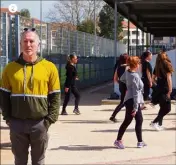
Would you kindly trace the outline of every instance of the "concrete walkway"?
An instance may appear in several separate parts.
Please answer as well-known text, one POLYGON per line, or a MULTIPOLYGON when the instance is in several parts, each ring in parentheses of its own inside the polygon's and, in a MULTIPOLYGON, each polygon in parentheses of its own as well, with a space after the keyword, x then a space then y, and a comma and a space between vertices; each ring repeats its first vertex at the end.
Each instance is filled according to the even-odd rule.
MULTIPOLYGON (((149 123, 154 119, 158 111, 158 107, 153 108, 147 105, 148 109, 143 111, 144 122, 143 123, 143 139, 148 145, 147 147, 140 149, 136 148, 136 143, 137 143, 134 129, 135 121, 130 125, 124 136, 124 143, 127 149, 123 150, 114 149, 113 143, 116 138, 119 127, 124 118, 125 108, 116 116, 119 122, 115 124, 109 121, 109 118, 115 107, 115 105, 101 105, 101 100, 108 97, 111 91, 112 87, 109 83, 103 87, 96 89, 86 90, 82 92, 82 98, 80 107, 81 115, 77 116, 72 113, 73 109, 73 99, 66 111, 70 114, 67 116, 60 116, 58 122, 50 127, 49 134, 50 137, 49 144, 46 155, 46 164, 175 164, 176 162, 176 109, 175 105, 172 105, 172 112, 166 116, 163 123, 166 130, 160 132, 156 132, 149 127, 149 123)), ((13 156, 10 149, 9 129, 1 119, 1 164, 13 164, 13 156)))

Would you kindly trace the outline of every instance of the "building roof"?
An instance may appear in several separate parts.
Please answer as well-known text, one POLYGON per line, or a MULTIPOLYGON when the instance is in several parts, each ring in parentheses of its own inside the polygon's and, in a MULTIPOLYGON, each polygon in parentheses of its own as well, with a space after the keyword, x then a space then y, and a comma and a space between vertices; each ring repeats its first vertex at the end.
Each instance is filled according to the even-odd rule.
POLYGON ((16 15, 17 13, 17 15, 21 13, 18 11, 14 13, 11 13, 8 8, 0 8, 0 12, 3 13, 7 13, 11 15, 16 15))
MULTIPOLYGON (((117 0, 117 11, 125 17, 129 19, 132 23, 145 32, 148 32, 152 34, 157 37, 170 36, 176 36, 176 0, 117 0)), ((115 1, 113 0, 103 0, 109 5, 114 8, 115 1)))
MULTIPOLYGON (((124 21, 126 20, 122 21, 122 27, 124 28, 128 28, 128 22, 129 21, 124 21)), ((137 27, 135 25, 130 22, 130 27, 129 28, 131 29, 135 29, 137 27)))
POLYGON ((70 23, 63 22, 63 23, 54 22, 49 24, 51 24, 51 30, 57 30, 59 28, 64 28, 72 31, 76 31, 77 29, 78 28, 70 23))
POLYGON ((46 24, 46 22, 42 21, 38 20, 40 19, 34 18, 30 18, 34 20, 34 24, 40 24, 41 23, 46 24))

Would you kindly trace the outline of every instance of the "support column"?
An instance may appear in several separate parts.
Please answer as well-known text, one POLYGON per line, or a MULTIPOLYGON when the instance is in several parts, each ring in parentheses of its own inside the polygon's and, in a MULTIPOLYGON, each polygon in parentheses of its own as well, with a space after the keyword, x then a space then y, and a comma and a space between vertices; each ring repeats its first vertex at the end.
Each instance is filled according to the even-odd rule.
POLYGON ((130 14, 128 10, 128 44, 127 49, 128 51, 127 52, 129 56, 130 48, 130 29, 129 31, 130 27, 129 14, 130 14))
POLYGON ((136 27, 136 55, 138 55, 138 37, 139 39, 138 34, 138 27, 136 27))
POLYGON ((21 51, 20 46, 20 16, 19 15, 15 15, 15 53, 17 58, 20 54, 21 52, 20 49, 21 51))
MULTIPOLYGON (((3 23, 2 26, 3 30, 2 39, 2 51, 3 49, 2 54, 2 55, 0 59, 0 66, 8 64, 8 22, 9 18, 8 17, 8 13, 2 13, 2 19, 3 23)), ((18 48, 17 46, 16 48, 18 48)))
POLYGON ((12 25, 13 26, 12 16, 10 15, 8 19, 9 19, 9 38, 8 36, 9 44, 9 52, 8 57, 11 62, 13 58, 12 54, 13 54, 14 45, 13 47, 13 45, 14 37, 12 37, 13 33, 12 27, 13 29, 12 25))
POLYGON ((117 0, 114 0, 115 9, 114 12, 114 20, 115 18, 114 25, 114 65, 116 63, 117 53, 117 0))
POLYGON ((40 0, 40 56, 42 57, 43 56, 42 53, 42 46, 43 48, 42 43, 42 0, 40 0))
POLYGON ((148 32, 146 34, 146 49, 148 49, 149 45, 149 43, 148 32))
POLYGON ((142 31, 142 52, 144 52, 144 31, 142 31))
POLYGON ((97 42, 96 42, 97 40, 96 37, 97 39, 96 34, 97 36, 96 31, 96 18, 95 5, 95 0, 94 1, 94 55, 96 58, 97 54, 97 42))
MULTIPOLYGON (((115 18, 114 25, 114 65, 116 63, 117 53, 117 25, 118 19, 117 21, 118 17, 117 13, 118 15, 117 10, 117 4, 118 0, 114 0, 114 5, 115 5, 114 9, 115 7, 114 14, 114 20, 115 18)), ((118 84, 114 82, 114 93, 119 94, 119 89, 118 84)))
POLYGON ((49 23, 47 23, 47 54, 48 56, 51 52, 51 36, 52 38, 51 34, 52 35, 51 31, 51 27, 49 23))
POLYGON ((156 51, 154 39, 154 35, 152 35, 152 45, 154 53, 156 53, 156 51))

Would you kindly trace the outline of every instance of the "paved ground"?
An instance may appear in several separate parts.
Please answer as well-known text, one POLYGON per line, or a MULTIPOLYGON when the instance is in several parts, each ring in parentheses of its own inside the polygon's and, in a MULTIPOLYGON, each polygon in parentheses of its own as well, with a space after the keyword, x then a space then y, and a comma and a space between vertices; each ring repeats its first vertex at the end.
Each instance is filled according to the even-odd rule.
MULTIPOLYGON (((149 127, 149 124, 156 115, 158 111, 158 107, 154 108, 148 106, 148 110, 143 111, 144 116, 143 131, 143 139, 148 145, 147 147, 140 149, 136 149, 136 138, 134 130, 135 121, 130 125, 124 136, 124 143, 127 149, 123 150, 119 150, 113 147, 113 143, 117 135, 118 129, 124 118, 124 109, 118 114, 117 118, 119 122, 115 124, 108 120, 116 105, 101 105, 101 100, 108 97, 112 86, 110 85, 105 85, 105 87, 97 90, 88 90, 82 92, 82 97, 80 109, 82 113, 80 116, 73 115, 72 111, 73 109, 73 100, 67 110, 69 114, 68 116, 60 116, 58 122, 50 127, 49 133, 50 139, 46 155, 46 164, 176 164, 176 109, 175 105, 172 105, 172 111, 169 115, 165 117, 164 122, 165 130, 160 132, 156 132, 149 127)), ((13 164, 13 156, 10 150, 9 135, 9 129, 2 120, 1 122, 1 164, 13 164)))

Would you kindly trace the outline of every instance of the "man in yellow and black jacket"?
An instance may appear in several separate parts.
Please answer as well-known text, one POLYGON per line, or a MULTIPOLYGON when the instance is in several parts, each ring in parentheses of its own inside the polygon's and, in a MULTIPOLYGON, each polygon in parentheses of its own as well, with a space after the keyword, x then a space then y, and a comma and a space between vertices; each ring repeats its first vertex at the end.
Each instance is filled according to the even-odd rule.
POLYGON ((2 109, 3 116, 10 128, 10 137, 12 144, 12 151, 14 155, 15 159, 15 165, 27 165, 28 151, 29 145, 31 145, 31 152, 32 164, 44 165, 43 164, 45 156, 45 152, 47 145, 48 141, 48 137, 47 133, 49 126, 57 121, 59 112, 60 102, 60 83, 59 78, 58 71, 56 67, 53 63, 46 60, 38 56, 37 57, 37 52, 39 44, 39 38, 36 32, 31 30, 27 30, 22 34, 21 45, 23 53, 19 56, 18 60, 10 63, 6 66, 3 72, 2 77, 0 90, 1 98, 0 104, 2 109))

